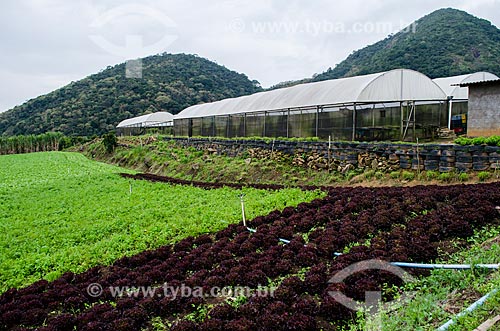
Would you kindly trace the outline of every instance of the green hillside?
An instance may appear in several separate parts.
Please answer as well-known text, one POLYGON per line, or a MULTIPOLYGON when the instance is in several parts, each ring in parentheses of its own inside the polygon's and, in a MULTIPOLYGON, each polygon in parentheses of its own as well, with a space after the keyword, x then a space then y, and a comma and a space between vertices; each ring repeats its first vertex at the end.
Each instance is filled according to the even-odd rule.
POLYGON ((463 11, 449 8, 437 10, 417 21, 414 30, 402 31, 383 40, 353 53, 336 67, 314 77, 313 81, 332 79, 367 74, 401 68, 417 70, 433 78, 457 75, 480 71, 488 71, 500 75, 500 30, 484 19, 477 18, 463 11))
POLYGON ((207 102, 254 93, 260 90, 258 82, 249 80, 244 74, 237 73, 206 59, 194 55, 178 54, 165 54, 143 58, 143 79, 125 77, 125 63, 114 66, 43 96, 31 100, 0 115, 0 135, 38 134, 50 131, 57 131, 70 135, 86 135, 101 134, 114 129, 117 123, 127 118, 158 111, 166 111, 176 114, 186 107, 203 102, 207 102))

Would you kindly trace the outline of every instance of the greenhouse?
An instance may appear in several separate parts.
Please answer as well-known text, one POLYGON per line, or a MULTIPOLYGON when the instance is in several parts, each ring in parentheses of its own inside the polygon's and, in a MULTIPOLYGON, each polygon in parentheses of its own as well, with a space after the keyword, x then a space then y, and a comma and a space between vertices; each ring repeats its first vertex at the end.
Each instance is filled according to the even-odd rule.
POLYGON ((446 93, 448 97, 453 98, 453 100, 465 101, 468 100, 468 88, 458 86, 462 84, 485 81, 494 80, 498 79, 497 75, 487 72, 478 72, 476 73, 451 77, 439 78, 432 80, 440 86, 442 90, 446 93))
POLYGON ((119 135, 136 135, 143 134, 147 131, 152 129, 162 133, 171 133, 174 124, 173 122, 174 116, 167 112, 155 112, 157 113, 148 114, 128 119, 121 122, 117 125, 117 131, 119 135))
POLYGON ((432 138, 438 128, 447 124, 447 94, 427 76, 413 70, 397 69, 391 71, 363 76, 309 83, 206 104, 195 105, 184 110, 174 118, 175 134, 179 136, 207 136, 240 137, 262 136, 271 137, 319 137, 325 139, 331 138, 335 140, 414 140, 418 137, 432 138))
POLYGON ((447 126, 450 130, 454 130, 458 133, 466 133, 467 122, 468 104, 469 93, 467 87, 461 87, 460 84, 464 84, 498 79, 497 75, 487 72, 479 72, 471 74, 442 78, 438 78, 433 80, 446 94, 448 98, 448 122, 447 126))

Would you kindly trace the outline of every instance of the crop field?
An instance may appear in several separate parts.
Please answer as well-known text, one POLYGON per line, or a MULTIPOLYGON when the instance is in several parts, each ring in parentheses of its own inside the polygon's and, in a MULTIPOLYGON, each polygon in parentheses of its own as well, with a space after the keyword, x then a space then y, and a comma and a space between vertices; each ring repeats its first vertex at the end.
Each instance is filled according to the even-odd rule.
MULTIPOLYGON (((110 266, 98 266, 79 274, 68 272, 53 282, 41 281, 21 290, 12 289, 0 296, 0 327, 14 329, 21 326, 43 330, 179 330, 337 330, 356 318, 356 314, 334 299, 330 292, 337 291, 357 300, 364 300, 365 292, 402 285, 402 279, 386 271, 361 271, 336 283, 328 282, 332 276, 358 262, 374 259, 408 262, 431 262, 438 258, 440 250, 474 235, 474 230, 498 222, 497 204, 500 200, 499 184, 482 184, 471 186, 421 186, 409 188, 333 188, 326 197, 254 218, 249 224, 251 231, 241 224, 231 224, 215 233, 186 238, 176 243, 118 259, 110 266), (169 284, 169 289, 198 287, 207 291, 212 288, 243 287, 252 290, 244 295, 166 296, 164 284, 169 284), (113 289, 120 286, 131 286, 119 295, 113 289), (103 290, 96 293, 88 290, 97 284, 103 290), (152 289, 152 294, 138 290, 148 286, 152 289), (262 293, 271 287, 274 291, 262 293)), ((386 291, 385 300, 397 295, 386 291)))
POLYGON ((41 279, 54 280, 67 271, 81 273, 96 265, 107 265, 124 256, 128 256, 176 242, 186 237, 215 232, 241 220, 240 194, 245 194, 247 217, 251 218, 322 196, 322 192, 306 192, 296 189, 273 191, 222 188, 215 190, 205 190, 189 186, 182 186, 123 179, 117 174, 128 171, 123 169, 89 160, 80 154, 72 153, 51 152, 30 154, 0 156, 0 294, 12 287, 23 287, 41 279))

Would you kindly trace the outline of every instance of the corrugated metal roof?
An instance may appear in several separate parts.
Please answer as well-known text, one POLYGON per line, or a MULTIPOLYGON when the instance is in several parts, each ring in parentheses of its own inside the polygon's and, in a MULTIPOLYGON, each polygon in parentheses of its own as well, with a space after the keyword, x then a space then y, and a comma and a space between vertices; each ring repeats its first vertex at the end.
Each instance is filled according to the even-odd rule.
POLYGON ((493 80, 480 81, 474 82, 469 82, 458 85, 461 87, 464 87, 480 85, 489 85, 496 84, 500 83, 500 79, 495 79, 493 80))
POLYGON ((434 79, 433 81, 440 86, 447 95, 455 100, 468 100, 468 89, 460 86, 461 84, 477 82, 481 82, 491 80, 495 80, 499 78, 495 75, 488 72, 476 72, 476 73, 457 76, 441 78, 434 79))
POLYGON ((178 119, 191 118, 279 110, 285 110, 289 108, 303 108, 327 105, 336 105, 360 103, 373 103, 411 101, 439 101, 446 100, 447 96, 439 86, 426 76, 416 71, 404 69, 397 69, 391 71, 368 75, 303 84, 281 89, 263 92, 237 98, 223 100, 216 102, 197 105, 187 108, 174 117, 178 119))

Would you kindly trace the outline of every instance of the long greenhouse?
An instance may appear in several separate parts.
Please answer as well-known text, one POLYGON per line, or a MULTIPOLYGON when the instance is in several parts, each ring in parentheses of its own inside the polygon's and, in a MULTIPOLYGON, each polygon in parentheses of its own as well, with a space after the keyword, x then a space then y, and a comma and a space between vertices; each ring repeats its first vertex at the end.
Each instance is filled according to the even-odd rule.
POLYGON ((174 116, 167 112, 155 112, 157 113, 148 114, 124 120, 117 125, 117 131, 119 135, 128 135, 141 134, 145 134, 147 129, 155 129, 164 133, 170 133, 172 130, 174 123, 173 124, 174 116))
POLYGON ((263 92, 247 96, 192 106, 184 110, 174 118, 175 134, 179 136, 206 136, 239 137, 259 136, 274 137, 319 137, 325 139, 329 137, 336 140, 376 140, 428 138, 433 136, 437 128, 447 125, 447 95, 436 83, 426 76, 416 71, 404 69, 397 69, 391 71, 363 76, 303 84, 281 89, 263 92))
POLYGON ((116 127, 119 135, 129 135, 142 134, 152 130, 179 136, 234 137, 316 137, 323 139, 368 141, 377 140, 415 140, 419 138, 436 138, 441 129, 446 128, 459 133, 466 133, 468 90, 459 84, 497 79, 499 77, 487 72, 481 72, 459 76, 431 79, 415 70, 397 69, 391 71, 361 76, 303 84, 210 103, 196 105, 185 109, 176 116, 166 112, 159 112, 124 120, 116 127))

